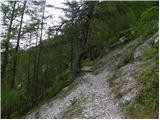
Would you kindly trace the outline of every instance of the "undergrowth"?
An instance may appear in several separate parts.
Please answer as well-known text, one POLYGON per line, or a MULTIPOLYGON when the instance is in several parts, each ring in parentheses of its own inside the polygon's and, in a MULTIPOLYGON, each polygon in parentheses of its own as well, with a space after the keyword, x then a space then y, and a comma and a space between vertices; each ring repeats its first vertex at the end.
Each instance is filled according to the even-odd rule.
POLYGON ((124 112, 128 117, 129 118, 158 118, 159 113, 158 115, 159 97, 158 90, 159 90, 158 86, 159 82, 158 73, 158 61, 157 63, 152 66, 153 67, 146 68, 139 74, 137 78, 139 85, 140 90, 138 95, 135 98, 132 103, 124 105, 124 112))

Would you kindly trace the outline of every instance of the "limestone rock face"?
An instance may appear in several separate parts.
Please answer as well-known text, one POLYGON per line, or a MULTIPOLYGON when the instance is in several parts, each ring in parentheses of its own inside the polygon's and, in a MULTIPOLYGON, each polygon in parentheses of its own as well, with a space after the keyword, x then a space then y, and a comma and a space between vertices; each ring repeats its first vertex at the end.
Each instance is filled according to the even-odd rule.
POLYGON ((81 71, 84 72, 93 72, 93 67, 89 66, 85 66, 83 67, 82 67, 81 71))
POLYGON ((125 36, 122 37, 118 40, 119 41, 110 46, 110 48, 114 48, 120 45, 121 44, 122 44, 130 40, 130 38, 125 36))
POLYGON ((119 39, 121 42, 125 42, 128 38, 124 36, 119 39))
POLYGON ((116 76, 113 80, 114 85, 112 89, 116 94, 115 98, 116 98, 118 103, 123 103, 132 101, 133 98, 137 95, 138 91, 138 86, 136 76, 139 71, 141 71, 141 66, 145 63, 141 63, 137 62, 135 63, 126 65, 118 70, 117 72, 116 70, 115 76, 116 76))
POLYGON ((134 55, 134 60, 137 61, 141 61, 143 52, 148 49, 152 47, 154 43, 155 44, 156 43, 157 44, 159 39, 158 32, 156 33, 150 38, 145 42, 142 44, 137 48, 136 49, 134 55))

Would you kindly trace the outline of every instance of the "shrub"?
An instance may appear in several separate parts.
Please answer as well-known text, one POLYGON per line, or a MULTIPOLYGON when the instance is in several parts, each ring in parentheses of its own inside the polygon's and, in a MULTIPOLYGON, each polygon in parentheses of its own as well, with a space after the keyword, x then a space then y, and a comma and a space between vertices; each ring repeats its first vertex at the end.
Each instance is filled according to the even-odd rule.
POLYGON ((158 20, 159 16, 159 11, 158 13, 159 9, 157 6, 152 6, 152 7, 146 10, 141 16, 139 21, 142 23, 146 23, 151 21, 154 20, 158 20))
POLYGON ((133 56, 133 52, 135 51, 131 50, 127 50, 123 55, 120 60, 119 65, 118 63, 117 68, 119 68, 129 63, 132 63, 134 59, 133 56))

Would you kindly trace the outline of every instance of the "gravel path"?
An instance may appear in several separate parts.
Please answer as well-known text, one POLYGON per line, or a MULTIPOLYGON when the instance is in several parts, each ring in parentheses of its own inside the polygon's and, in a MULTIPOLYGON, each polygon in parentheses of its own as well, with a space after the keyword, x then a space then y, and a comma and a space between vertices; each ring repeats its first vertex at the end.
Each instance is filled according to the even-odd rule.
POLYGON ((83 118, 101 119, 105 118, 106 119, 119 119, 124 118, 124 117, 120 110, 118 106, 114 101, 114 99, 113 95, 110 90, 106 81, 106 79, 109 73, 108 69, 107 68, 104 70, 96 75, 91 74, 93 73, 87 73, 83 76, 83 80, 78 84, 76 88, 71 91, 66 97, 61 98, 57 98, 50 102, 42 106, 39 110, 39 111, 33 113, 25 117, 28 118, 39 118, 48 119, 63 118, 64 115, 72 105, 74 100, 75 100, 81 97, 82 96, 89 96, 90 100, 86 102, 83 106, 82 113, 78 113, 83 115, 82 119, 83 118))

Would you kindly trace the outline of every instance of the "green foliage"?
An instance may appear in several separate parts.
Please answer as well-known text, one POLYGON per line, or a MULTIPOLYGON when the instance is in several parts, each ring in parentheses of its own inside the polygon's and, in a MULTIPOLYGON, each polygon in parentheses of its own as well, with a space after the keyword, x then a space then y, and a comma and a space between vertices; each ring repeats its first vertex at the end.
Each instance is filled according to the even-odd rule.
POLYGON ((48 90, 48 94, 49 93, 46 97, 48 98, 52 98, 54 96, 58 94, 56 93, 59 93, 62 89, 71 84, 72 80, 70 79, 71 80, 67 80, 56 82, 56 84, 54 84, 52 88, 50 89, 52 90, 48 90))
POLYGON ((11 92, 8 88, 2 88, 2 116, 7 117, 9 113, 9 103, 11 103, 12 107, 12 113, 10 114, 10 118, 15 118, 20 117, 30 110, 31 108, 34 109, 34 110, 39 108, 42 103, 44 103, 50 99, 51 98, 55 96, 65 87, 71 84, 72 80, 67 77, 68 73, 64 75, 66 79, 62 80, 55 80, 53 85, 46 90, 45 97, 40 97, 38 102, 37 102, 36 106, 34 106, 32 105, 32 101, 31 96, 27 93, 26 92, 24 88, 22 89, 18 89, 11 92))
POLYGON ((26 97, 25 91, 24 93, 23 89, 18 89, 13 91, 13 90, 11 91, 10 89, 6 88, 2 88, 2 112, 3 110, 2 116, 8 116, 10 114, 10 118, 14 118, 18 116, 19 116, 19 117, 25 113, 29 106, 30 107, 31 107, 31 103, 30 105, 31 101, 29 104, 30 99, 27 95, 26 97), (10 111, 10 106, 11 108, 12 111, 10 111), (11 114, 9 112, 9 111, 13 113, 11 114), (20 107, 23 106, 25 107, 20 107), (13 111, 15 112, 12 112, 13 111))
POLYGON ((92 65, 95 70, 99 68, 105 64, 102 60, 102 57, 98 57, 93 61, 92 65))
MULTIPOLYGON (((139 89, 139 93, 132 101, 123 103, 121 106, 123 111, 125 114, 127 118, 141 119, 144 118, 158 118, 159 114, 159 107, 158 109, 159 103, 159 96, 158 92, 159 88, 158 67, 158 51, 159 49, 158 44, 154 44, 153 47, 143 52, 143 62, 144 62, 150 59, 153 59, 157 61, 156 63, 151 63, 151 65, 142 66, 144 67, 138 74, 137 81, 139 86, 137 86, 139 89)), ((137 43, 133 44, 132 46, 128 47, 127 52, 125 52, 122 56, 122 61, 118 64, 118 68, 122 67, 128 63, 132 63, 133 61, 133 54, 136 47, 138 42, 138 44, 142 43, 154 34, 158 29, 158 8, 157 6, 153 6, 146 9, 146 10, 141 16, 139 20, 136 24, 135 27, 132 27, 123 32, 124 31, 120 32, 120 34, 125 35, 125 33, 129 34, 133 33, 133 38, 136 38, 141 35, 143 39, 141 41, 137 39, 137 43)), ((118 78, 117 74, 113 74, 109 80, 108 79, 109 85, 115 93, 116 94, 118 94, 119 87, 121 87, 121 83, 117 80, 118 78)))
POLYGON ((133 56, 134 52, 133 50, 126 50, 126 51, 122 56, 120 60, 120 62, 117 66, 117 68, 119 68, 125 65, 133 62, 134 60, 133 56))
POLYGON ((81 66, 91 66, 92 64, 92 62, 87 59, 83 59, 81 62, 81 66))
POLYGON ((156 56, 158 56, 158 49, 156 48, 151 48, 147 50, 143 53, 143 61, 145 61, 152 58, 156 56))
MULTIPOLYGON (((43 71, 39 71, 39 81, 37 85, 38 91, 37 101, 36 105, 33 105, 32 100, 33 93, 34 89, 33 78, 34 56, 34 52, 35 48, 30 48, 29 50, 19 51, 20 54, 17 68, 16 83, 16 88, 13 90, 10 89, 10 79, 12 79, 11 73, 9 76, 9 72, 8 72, 3 85, 2 90, 2 117, 5 118, 19 118, 30 110, 34 108, 34 109, 38 108, 41 104, 58 94, 63 88, 71 84, 72 80, 71 79, 71 73, 68 64, 69 59, 67 59, 67 54, 64 53, 65 49, 61 49, 64 45, 64 41, 59 42, 60 38, 56 38, 53 43, 53 39, 48 41, 48 43, 43 44, 43 48, 42 52, 43 56, 43 66, 39 67, 44 69, 43 71), (28 54, 30 54, 30 64, 28 67, 28 58, 28 54), (28 70, 29 66, 30 66, 30 75, 28 80, 28 70), (11 112, 10 109, 10 103, 12 106, 11 112), (12 93, 9 92, 12 91, 12 93)), ((12 68, 12 64, 8 64, 8 67, 7 65, 8 70, 12 68)))
POLYGON ((159 9, 157 6, 154 6, 150 8, 145 11, 141 16, 139 21, 142 23, 147 23, 152 21, 153 20, 158 20, 159 19, 158 15, 159 11, 158 13, 159 9))
POLYGON ((154 33, 158 30, 158 20, 159 16, 158 11, 159 13, 159 8, 156 6, 152 6, 150 7, 142 13, 142 14, 138 20, 135 26, 133 27, 132 28, 133 31, 135 31, 135 35, 134 33, 135 36, 143 35, 143 39, 146 40, 148 38, 154 33))
MULTIPOLYGON (((13 64, 13 57, 16 55, 13 51, 13 46, 14 46, 12 42, 8 43, 9 47, 9 59, 6 71, 6 75, 3 81, 2 90, 2 118, 19 118, 29 111, 32 110, 38 109, 42 104, 51 99, 59 93, 64 88, 72 83, 71 77, 72 71, 73 73, 71 64, 75 60, 79 46, 81 38, 82 33, 85 26, 83 24, 85 20, 86 16, 85 17, 86 12, 89 8, 89 2, 85 3, 81 10, 78 10, 78 4, 80 3, 73 2, 73 4, 69 4, 69 7, 65 17, 69 18, 74 20, 65 24, 60 27, 61 31, 57 35, 53 34, 55 31, 50 29, 48 34, 48 38, 39 45, 25 49, 20 47, 19 51, 17 69, 16 73, 16 77, 15 88, 13 89, 10 88, 10 82, 12 78, 13 64), (39 51, 41 51, 40 58, 39 63, 40 61, 39 67, 36 63, 37 57, 39 51), (37 71, 34 70, 35 66, 38 66, 38 70, 37 71), (32 79, 36 72, 36 79, 32 79), (34 96, 37 99, 34 104, 34 96), (35 89, 36 86, 37 92, 35 89)), ((101 60, 102 56, 106 54, 105 51, 110 46, 118 41, 120 37, 125 36, 128 38, 136 37, 144 32, 144 36, 153 35, 151 34, 157 30, 157 24, 158 7, 148 7, 153 6, 153 2, 107 2, 99 3, 97 2, 94 13, 95 13, 90 25, 88 38, 86 47, 81 62, 81 66, 90 65, 94 67, 95 69, 105 64, 105 62, 101 60), (92 52, 94 61, 90 61, 87 57, 89 48, 92 52), (139 21, 136 20, 140 17, 139 21), (148 9, 145 11, 146 7, 148 9)), ((25 11, 28 12, 24 14, 31 16, 31 24, 22 25, 22 29, 23 33, 21 39, 25 38, 23 43, 27 45, 29 41, 25 41, 31 39, 31 43, 33 38, 35 39, 37 31, 40 32, 40 24, 41 18, 38 17, 40 13, 43 2, 33 1, 30 6, 35 6, 33 7, 27 7, 25 11), (30 35, 31 33, 31 38, 25 37, 30 35), (39 25, 39 31, 37 29, 39 25)), ((16 23, 16 25, 12 26, 10 39, 16 38, 19 26, 19 24, 16 20, 19 16, 21 11, 20 7, 21 3, 17 2, 17 6, 20 6, 16 10, 15 19, 13 23, 16 23)), ((121 67, 129 63, 133 62, 133 49, 127 51, 121 56, 122 60, 118 67, 121 67)), ((5 19, 10 17, 11 13, 10 6, 2 6, 5 19)), ((157 50, 148 50, 144 55, 145 60, 151 58, 153 54, 157 53, 157 50)), ((5 48, 7 32, 6 29, 3 36, 2 44, 2 48, 5 48)), ((2 22, 6 22, 4 26, 9 26, 5 20, 2 22)), ((152 104, 152 99, 148 101, 152 104)), ((65 23, 67 20, 61 21, 65 23)), ((71 111, 75 112, 71 107, 71 111)), ((44 23, 48 23, 45 20, 44 23)), ((38 41, 40 36, 38 35, 38 41)), ((149 106, 152 108, 153 105, 149 106)), ((4 56, 2 54, 2 59, 4 56)), ((2 60, 2 65, 4 61, 2 60)), ((48 17, 44 19, 48 19, 48 17)))

